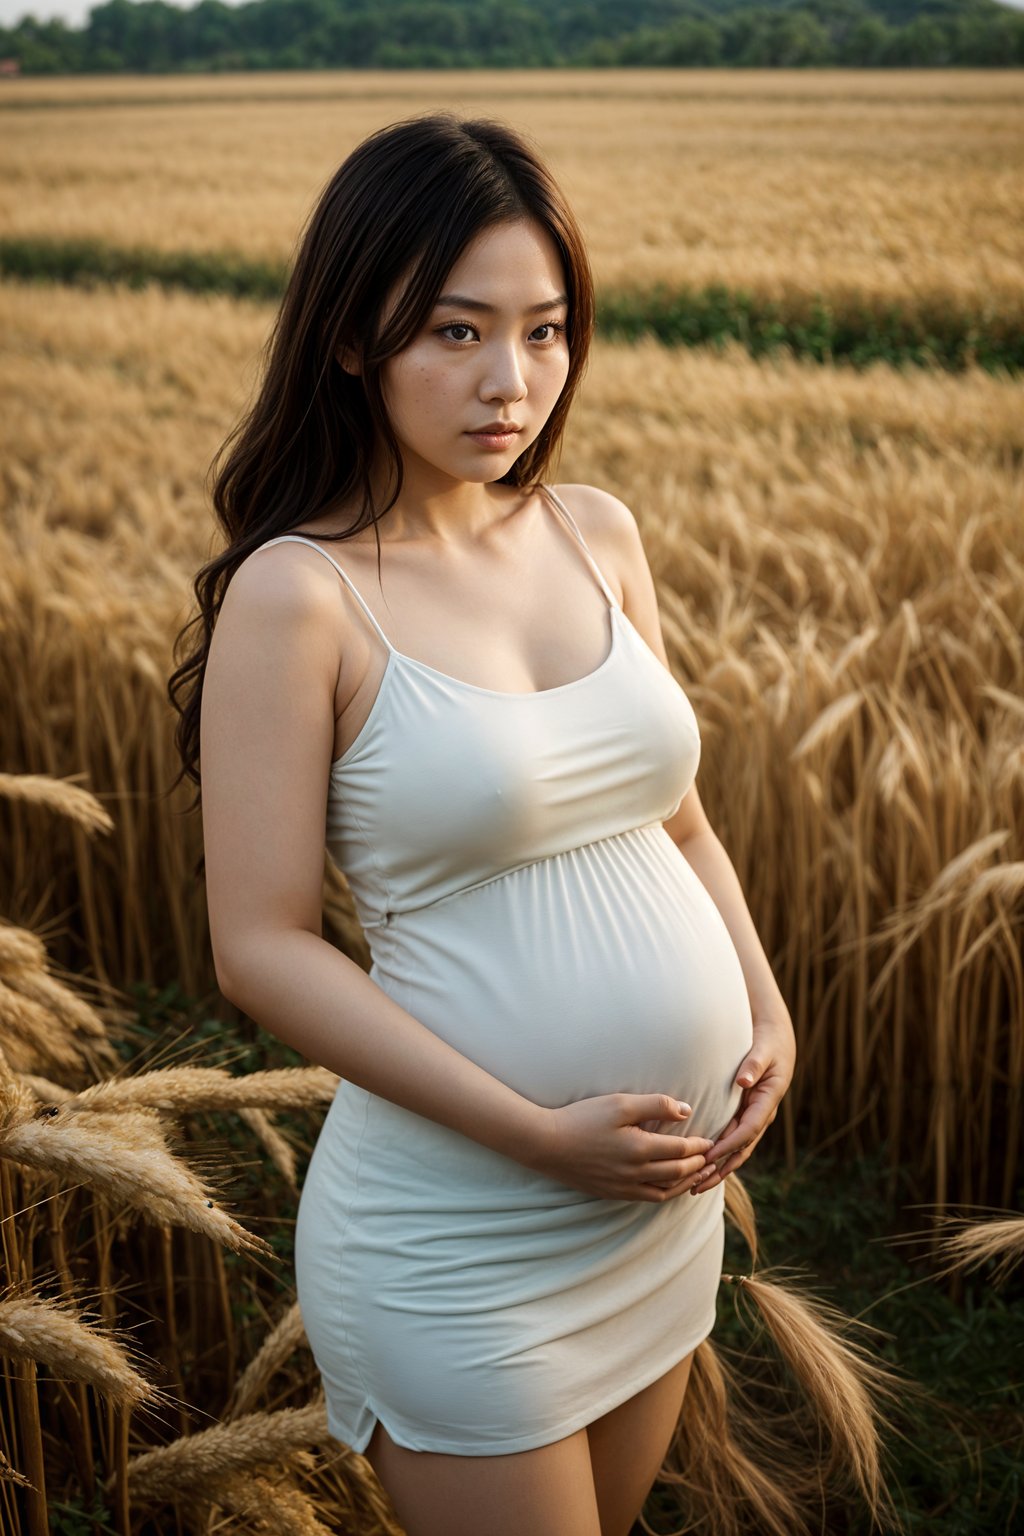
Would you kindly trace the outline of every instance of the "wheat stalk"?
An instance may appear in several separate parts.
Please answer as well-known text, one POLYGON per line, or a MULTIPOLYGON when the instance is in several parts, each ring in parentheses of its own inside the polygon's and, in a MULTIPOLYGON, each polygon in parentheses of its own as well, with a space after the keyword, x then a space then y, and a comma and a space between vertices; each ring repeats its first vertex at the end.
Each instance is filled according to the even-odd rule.
POLYGON ((31 1058, 71 1069, 80 1068, 82 1061, 80 1052, 61 1021, 55 1019, 50 1009, 12 985, 9 980, 0 980, 0 1040, 15 1066, 31 1058))
POLYGON ((334 1536, 333 1527, 320 1522, 310 1497, 298 1488, 272 1482, 265 1476, 255 1473, 236 1473, 223 1478, 218 1484, 216 1503, 234 1514, 254 1522, 254 1529, 269 1536, 334 1536))
POLYGON ((0 797, 13 802, 46 808, 70 819, 89 834, 113 831, 114 822, 94 794, 68 780, 33 774, 18 774, 0 773, 0 797))
MULTIPOLYGON (((249 1233, 215 1204, 209 1187, 166 1146, 166 1126, 156 1111, 144 1110, 74 1112, 61 1105, 35 1119, 17 1115, 0 1130, 0 1156, 33 1167, 92 1186, 112 1200, 121 1202, 150 1222, 184 1226, 238 1252, 250 1251, 270 1256, 274 1249, 262 1239, 249 1233)), ((28 1088, 22 1093, 35 1102, 28 1088)))
POLYGON ((1024 1216, 1016 1212, 980 1219, 941 1211, 932 1215, 933 1231, 937 1236, 937 1241, 929 1233, 908 1233, 889 1240, 895 1245, 911 1247, 925 1241, 931 1241, 933 1260, 939 1261, 934 1275, 939 1278, 959 1270, 973 1271, 993 1261, 992 1283, 998 1286, 1006 1280, 1013 1269, 1024 1260, 1024 1216))
POLYGON ((310 1446, 330 1443, 324 1401, 320 1399, 304 1407, 257 1413, 189 1435, 129 1460, 127 1472, 131 1498, 143 1505, 173 1500, 186 1492, 215 1496, 221 1479, 230 1474, 280 1462, 284 1457, 310 1446))
POLYGON ((9 967, 5 974, 5 982, 9 989, 43 1008, 66 1030, 98 1040, 107 1040, 107 1027, 99 1012, 61 981, 43 971, 9 967))
POLYGON ((0 1353, 46 1365, 58 1376, 87 1382, 120 1407, 134 1407, 161 1398, 162 1394, 134 1368, 123 1347, 114 1337, 82 1320, 71 1300, 48 1300, 35 1295, 11 1294, 0 1297, 0 1353))
POLYGON ((306 1342, 305 1330, 297 1300, 285 1312, 244 1371, 234 1384, 225 1411, 225 1419, 235 1419, 251 1410, 256 1399, 272 1375, 282 1367, 295 1350, 306 1342))
POLYGON ((242 1108, 239 1112, 239 1117, 254 1133, 273 1164, 279 1171, 290 1190, 298 1196, 297 1162, 294 1150, 289 1141, 275 1125, 270 1115, 261 1108, 242 1108))
POLYGON ((73 1108, 110 1111, 138 1106, 148 1106, 176 1113, 250 1108, 287 1109, 309 1108, 332 1101, 340 1080, 336 1074, 320 1066, 273 1069, 235 1076, 221 1067, 180 1066, 145 1072, 92 1084, 76 1093, 68 1103, 73 1108))
POLYGON ((46 950, 42 939, 30 930, 0 919, 0 976, 4 976, 10 971, 46 970, 46 950))
POLYGON ((0 1449, 0 1479, 25 1488, 32 1488, 31 1480, 13 1466, 2 1449, 0 1449))

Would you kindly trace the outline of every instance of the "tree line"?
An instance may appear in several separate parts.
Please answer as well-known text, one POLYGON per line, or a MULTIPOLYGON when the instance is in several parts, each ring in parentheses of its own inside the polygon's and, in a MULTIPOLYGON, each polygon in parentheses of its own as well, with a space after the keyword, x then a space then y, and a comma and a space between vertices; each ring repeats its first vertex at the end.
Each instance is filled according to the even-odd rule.
POLYGON ((211 0, 186 9, 159 0, 109 0, 92 8, 82 28, 27 17, 0 32, 0 59, 14 60, 26 74, 371 68, 691 67, 1003 67, 1024 65, 1024 15, 989 0, 669 0, 493 0, 253 0, 236 8, 211 0))

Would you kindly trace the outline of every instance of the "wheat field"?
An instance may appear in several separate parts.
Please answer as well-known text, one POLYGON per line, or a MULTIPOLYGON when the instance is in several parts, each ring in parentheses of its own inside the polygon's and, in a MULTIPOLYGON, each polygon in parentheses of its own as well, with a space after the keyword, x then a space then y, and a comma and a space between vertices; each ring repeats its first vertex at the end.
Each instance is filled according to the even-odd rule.
MULTIPOLYGON (((924 1136, 933 1198, 1010 1198, 1020 1131, 1020 1085, 1024 997, 1014 960, 1023 797, 1024 431, 1019 384, 982 373, 903 376, 886 367, 828 372, 804 361, 752 361, 738 346, 717 354, 648 344, 598 345, 564 454, 559 478, 604 483, 634 507, 660 587, 667 644, 700 718, 705 744, 701 795, 737 866, 767 949, 780 970, 802 1043, 801 1080, 783 1107, 790 1146, 797 1106, 809 1111, 812 1138, 859 1116, 869 1085, 886 1086, 854 1137, 891 1133, 893 1159, 924 1136), (980 1012, 992 1074, 960 1077, 958 1064, 971 1057, 980 1012), (972 845, 980 850, 948 888, 934 883, 972 845), (966 1124, 969 1156, 949 1163, 966 1124)), ((81 957, 101 979, 177 975, 191 992, 212 986, 204 908, 188 874, 201 845, 198 824, 184 825, 153 792, 170 779, 169 715, 162 695, 170 635, 186 617, 190 575, 212 549, 202 478, 225 423, 241 408, 273 309, 155 292, 92 295, 6 284, 0 291, 9 395, 0 437, 9 512, 1 539, 9 694, 2 759, 39 773, 83 773, 117 813, 115 837, 104 850, 82 846, 46 874, 55 904, 72 903, 85 881, 92 910, 81 928, 81 957)), ((15 837, 5 874, 6 911, 23 918, 41 892, 29 837, 15 837)), ((342 890, 339 935, 360 942, 342 890)))
POLYGON ((1018 189, 1024 106, 1014 71, 637 71, 309 74, 230 77, 5 82, 0 101, 0 225, 8 236, 86 237, 161 250, 227 251, 284 261, 313 200, 337 164, 363 135, 402 115, 440 108, 507 119, 534 136, 573 201, 591 246, 597 281, 604 288, 724 284, 776 299, 820 292, 836 302, 956 304, 1017 321, 1024 315, 1024 252, 1018 189))
MULTIPOLYGON (((199 1056, 127 1075, 117 1050, 133 1013, 125 989, 142 980, 218 1005, 202 887, 192 876, 202 837, 186 791, 164 795, 176 767, 165 688, 172 637, 190 613, 190 578, 217 545, 203 481, 212 456, 252 392, 274 307, 207 294, 0 282, 0 1220, 9 1284, 0 1294, 0 1352, 7 1364, 7 1420, 0 1414, 0 1528, 45 1532, 47 1472, 102 1496, 116 1528, 391 1533, 398 1529, 363 1461, 329 1439, 298 1312, 267 1280, 278 1209, 233 1209, 225 1194, 243 1146, 260 1153, 295 1210, 297 1150, 279 1117, 297 1109, 314 1129, 337 1084, 321 1067, 233 1074, 199 1056), (158 1365, 131 1348, 120 1284, 138 1308, 164 1320, 158 1365), (235 1314, 243 1262, 256 1272, 259 1347, 235 1314), (214 1422, 200 1434, 184 1403, 215 1380, 214 1422), (241 1140, 225 1151, 204 1116, 235 1115, 241 1140)), ((602 483, 634 509, 654 571, 669 657, 701 723, 701 798, 732 859, 797 1028, 799 1068, 772 1135, 788 1164, 821 1148, 886 1148, 891 1171, 911 1169, 920 1200, 1004 1211, 932 1250, 953 1265, 1002 1252, 1019 1260, 1024 1007, 1024 390, 1008 371, 830 367, 786 353, 755 359, 739 344, 691 349, 598 340, 554 481, 602 483)), ((377 124, 437 104, 505 117, 534 133, 582 213, 601 285, 727 283, 774 295, 975 306, 1013 328, 1024 310, 1016 168, 1024 96, 1017 77, 999 72, 708 72, 266 77, 6 81, 0 97, 0 219, 8 234, 287 258, 312 197, 349 145, 377 124)), ((815 1383, 830 1467, 852 1469, 867 1506, 879 1491, 836 1417, 870 1449, 880 1429, 857 1405, 892 1388, 889 1375, 839 1348, 837 1318, 798 1288, 760 1275, 750 1198, 733 1175, 727 1217, 751 1254, 751 1293, 781 1349, 784 1315, 828 1371, 815 1383)), ((365 963, 369 957, 342 875, 324 862, 325 935, 365 963)), ((695 1381, 702 1414, 725 1437, 728 1366, 708 1340, 695 1381)), ((681 1484, 679 1511, 694 1521, 713 1512, 681 1484)), ((686 1470, 678 1447, 663 1472, 674 1489, 686 1470)))

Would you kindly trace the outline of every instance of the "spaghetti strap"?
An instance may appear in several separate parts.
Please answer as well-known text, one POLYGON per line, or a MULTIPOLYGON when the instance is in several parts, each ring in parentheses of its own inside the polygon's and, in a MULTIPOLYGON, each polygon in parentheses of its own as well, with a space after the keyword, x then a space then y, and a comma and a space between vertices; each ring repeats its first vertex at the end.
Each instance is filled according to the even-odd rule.
POLYGON ((285 541, 301 542, 313 548, 328 559, 353 594, 388 650, 393 652, 395 649, 349 575, 329 552, 313 540, 301 535, 285 534, 274 538, 258 547, 263 550, 273 544, 285 541))
POLYGON ((541 488, 565 520, 577 539, 610 605, 616 609, 620 607, 569 509, 549 485, 541 483, 541 488))

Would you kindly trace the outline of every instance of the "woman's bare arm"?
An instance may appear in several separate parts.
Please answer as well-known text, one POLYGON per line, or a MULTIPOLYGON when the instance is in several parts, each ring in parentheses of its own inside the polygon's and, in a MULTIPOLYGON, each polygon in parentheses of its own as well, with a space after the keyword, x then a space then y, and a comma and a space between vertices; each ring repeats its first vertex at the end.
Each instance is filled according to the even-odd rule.
POLYGON ((201 763, 208 911, 218 982, 224 994, 264 1027, 308 1058, 363 1088, 470 1137, 486 1147, 594 1193, 633 1199, 667 1199, 702 1165, 707 1139, 673 1137, 641 1130, 638 1121, 685 1118, 665 1095, 608 1095, 556 1110, 536 1105, 450 1046, 400 1006, 354 962, 322 938, 322 891, 328 779, 332 754, 342 615, 334 575, 321 557, 297 545, 251 556, 232 578, 216 625, 203 687, 201 763))

